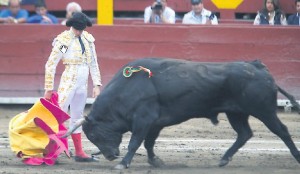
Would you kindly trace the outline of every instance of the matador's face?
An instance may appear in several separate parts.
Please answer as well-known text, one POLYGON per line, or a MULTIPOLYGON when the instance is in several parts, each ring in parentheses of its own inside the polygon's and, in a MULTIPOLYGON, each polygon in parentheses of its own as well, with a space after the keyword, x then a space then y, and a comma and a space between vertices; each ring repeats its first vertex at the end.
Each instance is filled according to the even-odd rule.
POLYGON ((72 26, 72 30, 75 36, 78 37, 82 34, 83 30, 78 30, 73 27, 72 26))

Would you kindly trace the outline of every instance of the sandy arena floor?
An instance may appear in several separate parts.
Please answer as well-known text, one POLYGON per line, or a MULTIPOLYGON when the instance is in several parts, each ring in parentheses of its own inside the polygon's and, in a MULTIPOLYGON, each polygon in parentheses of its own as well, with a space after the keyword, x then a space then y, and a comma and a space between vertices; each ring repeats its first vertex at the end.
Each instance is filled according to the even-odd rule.
MULTIPOLYGON (((259 121, 251 116, 250 125, 254 133, 254 137, 248 141, 246 145, 237 152, 232 161, 227 166, 222 168, 218 167, 219 160, 225 152, 235 140, 236 135, 223 114, 219 116, 220 124, 217 126, 212 125, 209 120, 203 119, 194 119, 178 125, 166 128, 162 132, 155 146, 156 154, 167 164, 161 168, 155 168, 150 166, 147 162, 146 152, 144 147, 140 147, 131 164, 130 168, 122 171, 112 169, 121 159, 111 162, 105 160, 103 156, 100 156, 100 161, 95 163, 76 163, 62 154, 58 160, 58 164, 53 166, 27 166, 22 163, 20 159, 15 157, 9 146, 8 132, 7 134, 9 120, 15 115, 31 107, 27 105, 18 106, 14 105, 1 105, 0 110, 0 174, 8 174, 12 173, 21 174, 61 173, 66 174, 116 173, 134 173, 141 174, 145 173, 149 174, 156 173, 162 174, 203 173, 207 174, 210 173, 216 174, 233 173, 243 174, 254 173, 279 173, 299 173, 300 169, 300 165, 292 156, 287 148, 281 140, 273 134, 259 121)), ((289 131, 297 147, 300 148, 300 115, 293 113, 284 113, 280 112, 278 115, 282 121, 289 129, 289 131)), ((125 155, 127 148, 130 132, 124 135, 123 141, 120 147, 121 155, 125 155)), ((84 145, 87 152, 90 153, 97 152, 97 149, 84 137, 84 145)), ((73 146, 70 140, 70 149, 73 150, 73 146)), ((88 106, 86 112, 90 111, 88 106)))

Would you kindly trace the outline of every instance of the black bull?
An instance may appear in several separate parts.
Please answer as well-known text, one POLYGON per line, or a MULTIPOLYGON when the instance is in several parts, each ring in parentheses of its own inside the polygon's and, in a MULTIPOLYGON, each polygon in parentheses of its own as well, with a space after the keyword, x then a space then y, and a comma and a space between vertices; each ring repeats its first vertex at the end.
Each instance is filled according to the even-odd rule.
POLYGON ((90 141, 98 147, 105 157, 109 160, 114 160, 119 154, 119 148, 124 132, 132 131, 127 153, 120 163, 115 167, 119 169, 128 167, 136 151, 140 146, 143 141, 148 155, 148 162, 154 166, 158 166, 164 163, 154 154, 153 148, 156 140, 160 132, 164 127, 180 123, 193 118, 200 118, 202 117, 210 119, 214 124, 218 123, 217 117, 219 113, 225 113, 232 127, 237 133, 237 138, 235 142, 226 152, 222 158, 219 165, 222 166, 228 164, 234 154, 251 138, 253 134, 248 122, 248 119, 250 115, 255 117, 261 121, 275 134, 281 138, 290 150, 295 159, 300 163, 300 155, 286 127, 279 119, 276 112, 277 108, 277 91, 283 93, 286 97, 290 99, 297 109, 299 109, 299 105, 292 96, 287 93, 277 85, 268 70, 260 61, 246 62, 218 63, 204 63, 170 59, 162 59, 148 58, 131 62, 127 66, 135 67, 142 66, 151 70, 154 75, 148 79, 148 73, 142 72, 134 73, 131 77, 127 78, 122 75, 123 69, 118 72, 98 97, 94 103, 91 111, 83 124, 83 130, 90 141))

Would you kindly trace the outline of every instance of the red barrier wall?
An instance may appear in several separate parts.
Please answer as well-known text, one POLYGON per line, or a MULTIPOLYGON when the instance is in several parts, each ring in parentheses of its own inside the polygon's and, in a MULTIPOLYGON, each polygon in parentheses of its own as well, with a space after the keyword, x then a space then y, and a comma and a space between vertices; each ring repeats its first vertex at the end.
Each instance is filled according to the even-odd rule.
MULTIPOLYGON (((116 25, 114 26, 95 26, 87 30, 93 34, 96 39, 96 48, 98 55, 104 85, 106 85, 118 69, 129 61, 144 57, 166 57, 199 61, 225 62, 232 61, 244 61, 259 59, 268 66, 275 79, 278 84, 286 89, 300 100, 300 27, 294 27, 247 26, 229 25, 207 26, 169 25, 116 25)), ((51 51, 51 42, 56 35, 69 28, 58 25, 28 25, 19 26, 15 25, 0 25, 1 36, 0 41, 0 97, 38 97, 43 95, 44 71, 44 65, 51 51)), ((60 75, 62 68, 61 64, 58 69, 58 75, 60 75)), ((59 78, 56 78, 56 86, 58 83, 59 78)))

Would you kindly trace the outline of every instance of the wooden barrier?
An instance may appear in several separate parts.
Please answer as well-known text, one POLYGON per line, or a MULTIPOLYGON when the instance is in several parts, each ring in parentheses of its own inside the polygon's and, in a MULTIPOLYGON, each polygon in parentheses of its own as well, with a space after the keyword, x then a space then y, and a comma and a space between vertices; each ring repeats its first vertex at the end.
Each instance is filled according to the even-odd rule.
MULTIPOLYGON (((295 96, 300 100, 300 27, 294 27, 247 26, 231 25, 207 26, 171 25, 140 25, 96 26, 86 29, 93 34, 96 39, 96 48, 100 65, 104 87, 117 71, 127 62, 144 57, 165 57, 198 61, 211 62, 248 61, 259 59, 268 66, 277 83, 295 96)), ((51 44, 54 37, 61 32, 68 29, 67 27, 58 25, 26 25, 0 25, 1 36, 0 41, 0 97, 38 97, 43 95, 44 75, 44 66, 52 48, 51 44)), ((62 71, 63 65, 59 64, 57 76, 55 84, 56 88, 59 81, 59 77, 62 71)))

